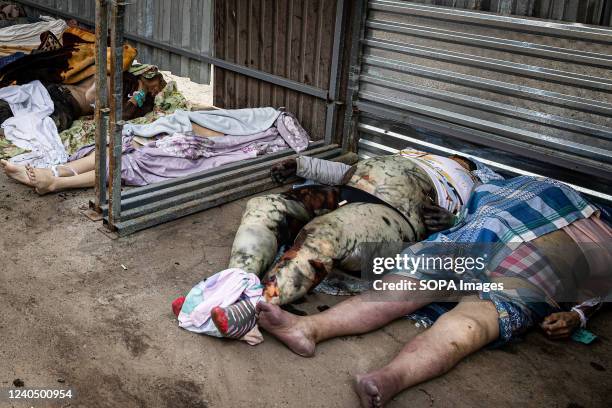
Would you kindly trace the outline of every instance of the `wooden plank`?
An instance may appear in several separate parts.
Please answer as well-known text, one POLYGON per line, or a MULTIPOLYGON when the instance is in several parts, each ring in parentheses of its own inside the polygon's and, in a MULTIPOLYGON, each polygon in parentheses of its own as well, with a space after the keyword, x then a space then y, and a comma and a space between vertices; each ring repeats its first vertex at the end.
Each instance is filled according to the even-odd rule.
MULTIPOLYGON (((262 46, 262 39, 260 36, 260 31, 261 11, 263 4, 258 0, 248 0, 248 12, 249 16, 248 20, 247 43, 247 66, 256 69, 261 69, 259 55, 261 55, 263 51, 262 46)), ((251 78, 247 78, 248 100, 246 106, 253 107, 261 107, 260 94, 260 87, 261 81, 251 78)))
MULTIPOLYGON (((212 9, 213 11, 212 0, 203 0, 203 20, 201 38, 202 38, 201 45, 201 51, 204 53, 211 54, 213 49, 213 45, 212 41, 214 29, 214 23, 212 9)), ((211 66, 207 64, 200 64, 201 78, 201 83, 209 84, 211 80, 211 66)))
MULTIPOLYGON (((171 0, 169 1, 171 9, 168 22, 169 38, 169 43, 173 45, 180 46, 182 42, 182 30, 180 29, 183 25, 181 7, 182 0, 171 0)), ((180 74, 181 64, 181 58, 179 54, 168 53, 169 61, 169 70, 175 74, 180 74)))
MULTIPOLYGON (((262 5, 259 24, 259 34, 262 40, 261 43, 261 51, 259 55, 259 66, 261 70, 269 73, 273 73, 273 64, 274 38, 275 36, 274 25, 269 23, 275 23, 274 14, 275 16, 274 0, 262 0, 262 5)), ((260 85, 260 99, 259 101, 261 106, 272 106, 272 85, 262 81, 260 85)))
MULTIPOLYGON (((235 62, 244 66, 248 66, 248 28, 250 19, 249 12, 249 0, 237 0, 237 6, 235 10, 236 20, 235 30, 236 46, 235 62)), ((242 75, 235 75, 235 108, 244 108, 248 107, 248 91, 247 82, 248 78, 242 75)))
MULTIPOLYGON (((225 0, 214 0, 213 4, 214 12, 214 35, 213 40, 215 55, 220 58, 225 58, 226 48, 226 15, 225 11, 226 7, 225 0)), ((226 99, 226 71, 215 67, 214 70, 213 93, 213 105, 223 108, 226 107, 225 97, 226 99)))

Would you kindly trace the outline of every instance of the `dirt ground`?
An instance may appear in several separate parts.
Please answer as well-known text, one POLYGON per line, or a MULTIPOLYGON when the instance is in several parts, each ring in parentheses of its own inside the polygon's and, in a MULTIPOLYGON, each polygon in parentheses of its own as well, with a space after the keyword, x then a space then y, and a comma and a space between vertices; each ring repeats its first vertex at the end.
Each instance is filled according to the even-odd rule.
MULTIPOLYGON (((102 407, 168 407, 187 408, 256 406, 275 407, 357 407, 357 400, 351 389, 351 377, 384 364, 421 330, 408 321, 398 321, 384 329, 367 335, 336 339, 320 345, 315 358, 299 358, 269 336, 256 348, 237 341, 225 341, 187 332, 178 327, 169 303, 198 281, 225 267, 231 243, 246 201, 240 201, 114 241, 97 231, 101 227, 79 213, 91 197, 91 192, 85 191, 40 197, 0 175, 0 252, 0 390, 5 390, 20 378, 27 387, 70 388, 76 391, 76 400, 54 405, 38 403, 27 406, 102 407)), ((523 343, 495 350, 485 350, 470 357, 449 374, 400 394, 389 407, 545 406, 567 408, 612 406, 612 313, 604 312, 592 321, 591 328, 601 339, 590 347, 571 342, 552 342, 536 332, 529 334, 523 343)), ((295 307, 312 314, 318 305, 331 305, 340 299, 310 295, 308 302, 295 307)), ((23 406, 0 400, 0 407, 23 406)))

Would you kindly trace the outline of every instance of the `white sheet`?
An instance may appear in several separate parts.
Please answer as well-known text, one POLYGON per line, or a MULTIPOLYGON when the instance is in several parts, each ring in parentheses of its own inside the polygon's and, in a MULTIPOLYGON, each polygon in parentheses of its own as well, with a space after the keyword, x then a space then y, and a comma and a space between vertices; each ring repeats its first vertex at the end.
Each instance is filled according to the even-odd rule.
POLYGON ((12 158, 11 162, 18 164, 30 164, 35 167, 49 167, 53 165, 62 164, 67 161, 68 155, 62 143, 56 126, 53 120, 49 117, 54 111, 54 105, 48 92, 39 80, 27 84, 11 86, 0 89, 0 99, 4 100, 9 103, 14 116, 6 120, 2 125, 6 139, 23 149, 32 151, 12 158))
POLYGON ((58 20, 48 17, 41 17, 46 21, 28 24, 20 24, 6 27, 0 29, 0 47, 13 47, 17 46, 21 47, 36 48, 40 45, 40 34, 47 31, 51 31, 56 37, 60 38, 63 32, 67 29, 67 23, 63 20, 58 20))
POLYGON ((161 134, 185 133, 192 130, 192 122, 206 128, 226 135, 237 136, 246 136, 264 132, 274 125, 281 112, 271 107, 256 108, 229 110, 217 109, 219 110, 189 112, 178 109, 174 114, 161 117, 151 124, 138 125, 128 124, 123 127, 123 136, 132 136, 151 137, 161 134))

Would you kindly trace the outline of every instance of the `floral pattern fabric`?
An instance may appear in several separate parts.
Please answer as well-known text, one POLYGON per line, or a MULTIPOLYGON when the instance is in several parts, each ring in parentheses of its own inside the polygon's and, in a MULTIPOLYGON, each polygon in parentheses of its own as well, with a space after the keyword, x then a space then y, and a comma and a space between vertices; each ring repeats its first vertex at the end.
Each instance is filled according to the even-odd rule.
MULTIPOLYGON (((189 110, 190 106, 183 94, 179 92, 175 82, 171 81, 166 86, 162 92, 156 96, 154 110, 142 117, 131 120, 127 123, 142 124, 150 123, 162 116, 173 113, 177 109, 189 110)), ((87 116, 74 121, 70 128, 60 133, 60 138, 68 154, 73 155, 81 147, 95 143, 95 133, 96 129, 94 120, 92 116, 87 116)), ((0 159, 8 159, 25 152, 25 150, 18 148, 8 141, 0 133, 0 159)))

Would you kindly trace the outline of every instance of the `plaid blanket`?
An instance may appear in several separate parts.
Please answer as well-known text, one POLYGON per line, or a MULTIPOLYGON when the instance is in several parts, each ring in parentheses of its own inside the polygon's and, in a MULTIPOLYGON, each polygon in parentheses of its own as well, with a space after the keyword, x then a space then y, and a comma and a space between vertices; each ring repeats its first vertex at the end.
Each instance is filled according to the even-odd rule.
MULTIPOLYGON (((410 257, 456 257, 465 256, 486 258, 486 268, 459 276, 452 270, 439 270, 423 267, 411 272, 411 276, 417 279, 457 279, 479 281, 489 281, 489 273, 497 268, 501 262, 521 244, 562 228, 579 219, 590 217, 597 210, 579 194, 568 186, 551 179, 523 176, 505 180, 495 180, 476 187, 468 202, 459 215, 459 222, 452 228, 430 236, 427 240, 410 246, 403 252, 410 257)), ((406 271, 396 270, 403 275, 406 271)))
POLYGON ((564 184, 552 179, 525 176, 504 180, 493 180, 476 188, 468 202, 459 215, 459 222, 452 228, 429 237, 427 241, 436 242, 477 243, 493 243, 528 242, 536 238, 564 227, 579 219, 590 217, 596 210, 577 192, 564 184))

